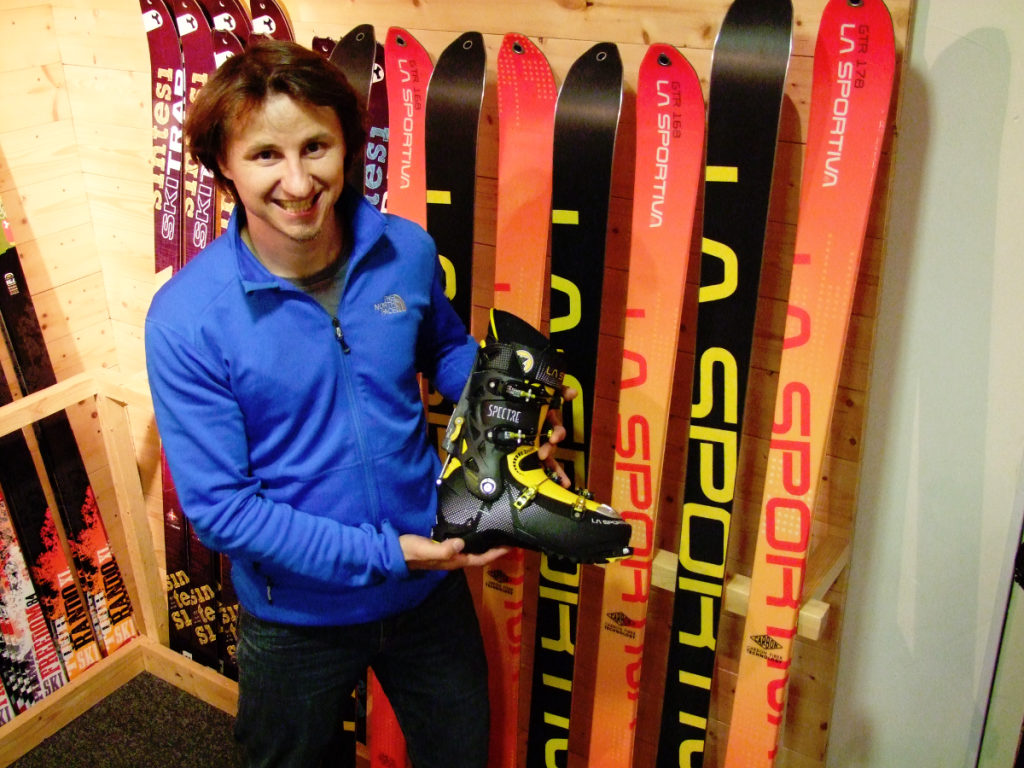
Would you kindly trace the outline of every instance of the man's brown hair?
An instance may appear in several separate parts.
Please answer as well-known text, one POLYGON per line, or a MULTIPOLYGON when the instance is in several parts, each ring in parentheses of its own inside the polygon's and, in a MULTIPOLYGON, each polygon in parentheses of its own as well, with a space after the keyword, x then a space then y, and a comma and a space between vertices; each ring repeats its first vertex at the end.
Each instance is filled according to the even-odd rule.
POLYGON ((366 137, 364 114, 354 91, 342 72, 320 54, 307 49, 296 43, 271 40, 257 40, 244 52, 225 61, 202 88, 191 107, 184 126, 185 137, 192 157, 213 173, 218 183, 237 200, 235 186, 221 173, 220 162, 225 156, 231 127, 238 121, 243 122, 260 109, 266 100, 275 95, 285 95, 297 102, 334 109, 341 123, 346 151, 343 168, 348 171, 356 154, 362 152, 366 137))

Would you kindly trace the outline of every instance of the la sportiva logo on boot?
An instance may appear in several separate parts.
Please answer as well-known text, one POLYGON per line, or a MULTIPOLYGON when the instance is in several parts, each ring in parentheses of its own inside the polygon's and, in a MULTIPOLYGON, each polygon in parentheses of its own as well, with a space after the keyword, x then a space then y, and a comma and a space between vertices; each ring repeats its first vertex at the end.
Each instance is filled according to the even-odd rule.
POLYGON ((516 354, 519 360, 522 371, 525 374, 529 373, 534 367, 534 359, 531 353, 525 350, 517 350, 516 354))

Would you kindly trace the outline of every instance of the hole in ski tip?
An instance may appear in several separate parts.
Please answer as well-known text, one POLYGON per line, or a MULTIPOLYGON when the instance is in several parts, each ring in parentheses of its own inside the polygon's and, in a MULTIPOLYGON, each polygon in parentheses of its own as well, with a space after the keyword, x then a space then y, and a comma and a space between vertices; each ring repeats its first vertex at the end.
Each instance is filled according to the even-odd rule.
POLYGON ((355 38, 357 42, 361 42, 365 37, 365 33, 358 33, 355 38))
POLYGON ((517 54, 522 54, 524 51, 522 44, 518 42, 515 42, 512 47, 513 51, 517 54))
POLYGON ((398 36, 397 35, 396 40, 397 45, 404 47, 406 46, 406 42, 404 38, 402 36, 398 36))
POLYGON ((661 66, 668 66, 671 64, 671 60, 669 56, 665 53, 660 53, 657 60, 661 66))
POLYGON ((473 41, 471 40, 466 40, 463 44, 463 49, 467 50, 471 49, 473 45, 473 41))
POLYGON ((596 56, 596 60, 599 62, 604 61, 607 57, 607 53, 603 51, 600 51, 596 56))

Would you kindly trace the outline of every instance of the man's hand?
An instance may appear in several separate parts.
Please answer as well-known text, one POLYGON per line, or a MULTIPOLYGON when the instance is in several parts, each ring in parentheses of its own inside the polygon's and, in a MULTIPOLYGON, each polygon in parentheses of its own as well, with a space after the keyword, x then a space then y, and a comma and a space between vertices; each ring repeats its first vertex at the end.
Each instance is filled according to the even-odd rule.
POLYGON ((479 566, 488 564, 510 551, 508 547, 495 548, 481 554, 461 554, 465 545, 462 539, 450 539, 443 542, 437 542, 427 538, 413 534, 404 534, 398 538, 409 570, 423 569, 434 570, 453 570, 470 566, 479 566))
MULTIPOLYGON (((565 488, 570 488, 571 483, 562 466, 553 456, 556 445, 564 439, 567 433, 562 424, 560 411, 548 410, 547 419, 552 428, 547 442, 541 445, 538 451, 538 456, 549 471, 552 470, 557 473, 561 485, 565 488)), ((577 397, 578 391, 570 387, 563 387, 561 395, 564 402, 568 402, 577 397)))

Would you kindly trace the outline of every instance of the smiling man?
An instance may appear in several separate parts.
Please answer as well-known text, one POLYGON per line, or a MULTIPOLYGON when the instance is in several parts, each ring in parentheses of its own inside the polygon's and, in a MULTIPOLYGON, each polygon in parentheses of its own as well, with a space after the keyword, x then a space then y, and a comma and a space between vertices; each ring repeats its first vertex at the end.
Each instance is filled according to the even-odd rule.
POLYGON ((232 577, 243 610, 239 625, 240 698, 236 732, 251 766, 319 766, 340 720, 340 708, 365 666, 371 664, 397 712, 416 768, 486 765, 488 715, 486 661, 463 566, 487 563, 504 550, 465 556, 461 539, 438 543, 428 538, 436 513, 437 455, 428 444, 416 373, 426 374, 447 398, 458 400, 478 347, 444 296, 436 250, 430 237, 414 223, 378 212, 344 182, 346 171, 366 139, 356 98, 343 75, 319 55, 291 43, 261 42, 223 64, 194 102, 185 128, 191 151, 238 203, 227 230, 162 288, 154 298, 146 323, 147 365, 160 432, 183 510, 206 545, 232 557, 232 577))

